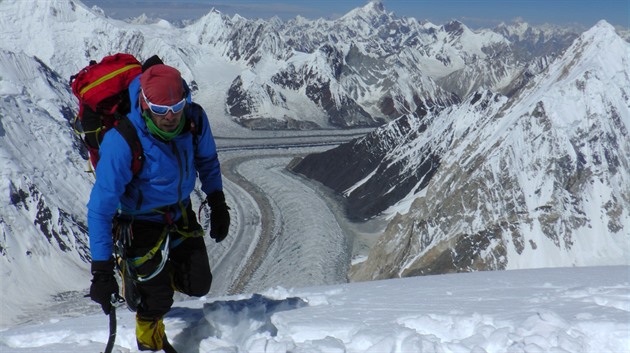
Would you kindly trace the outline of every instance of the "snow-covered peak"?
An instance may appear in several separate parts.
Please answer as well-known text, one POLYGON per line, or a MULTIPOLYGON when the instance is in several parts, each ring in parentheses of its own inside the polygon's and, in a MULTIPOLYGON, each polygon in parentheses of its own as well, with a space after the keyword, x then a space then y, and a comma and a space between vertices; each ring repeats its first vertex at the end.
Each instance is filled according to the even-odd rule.
POLYGON ((455 20, 452 20, 447 23, 443 25, 442 24, 442 29, 447 33, 452 36, 461 36, 466 30, 466 32, 470 32, 469 28, 459 21, 455 20))
POLYGON ((246 21, 243 17, 236 15, 230 19, 230 18, 219 11, 214 9, 213 9, 193 23, 184 28, 184 32, 187 32, 188 40, 191 42, 199 44, 206 43, 215 43, 230 30, 231 26, 235 23, 246 21))
POLYGON ((595 40, 595 38, 599 38, 600 41, 604 42, 610 39, 614 38, 618 36, 614 27, 609 23, 605 20, 600 20, 592 27, 583 33, 581 37, 585 38, 587 37, 594 38, 591 40, 595 40))
POLYGON ((602 20, 575 40, 573 44, 549 67, 548 72, 553 81, 560 82, 568 82, 572 85, 576 85, 578 89, 585 89, 584 83, 594 80, 605 82, 610 85, 618 85, 623 86, 630 83, 630 78, 622 72, 627 72, 630 62, 630 45, 617 34, 614 27, 607 22, 602 20))
MULTIPOLYGON (((202 23, 212 22, 216 21, 217 18, 229 20, 229 17, 225 15, 220 11, 215 8, 212 8, 209 12, 202 16, 198 19, 192 24, 191 25, 202 23)), ((241 18, 243 17, 237 15, 236 18, 241 18)))
POLYGON ((573 34, 583 32, 585 28, 574 26, 561 26, 550 24, 543 24, 534 26, 526 22, 522 18, 517 18, 508 24, 503 22, 495 27, 494 31, 501 34, 507 38, 515 42, 524 41, 529 41, 534 43, 544 43, 555 40, 558 40, 558 37, 568 37, 570 41, 574 39, 573 34))
POLYGON ((96 5, 94 5, 91 7, 91 11, 96 14, 103 17, 106 17, 106 14, 104 10, 100 7, 96 5))
POLYGON ((118 27, 123 26, 124 22, 106 18, 94 12, 79 2, 71 0, 63 1, 0 1, 0 25, 3 35, 1 46, 10 51, 17 53, 22 52, 28 55, 37 57, 63 75, 68 77, 89 61, 90 51, 101 57, 109 52, 95 38, 97 33, 116 35, 120 31, 118 27))
POLYGON ((149 17, 144 13, 136 17, 126 19, 125 22, 136 25, 147 25, 154 24, 161 27, 166 28, 172 28, 173 24, 166 20, 165 19, 149 17))
POLYGON ((506 22, 502 22, 496 26, 495 30, 517 36, 517 37, 522 38, 525 34, 530 28, 529 24, 521 18, 516 18, 509 24, 504 23, 506 22))
POLYGON ((128 19, 127 22, 134 24, 138 24, 139 25, 152 23, 155 21, 154 20, 149 18, 145 13, 144 13, 136 17, 128 19))
MULTIPOLYGON (((75 23, 91 27, 101 21, 102 17, 79 2, 69 0, 65 1, 47 1, 43 2, 31 1, 0 1, 0 27, 3 31, 3 46, 16 51, 22 49, 26 52, 33 51, 46 41, 46 37, 53 31, 61 26, 75 23), (36 48, 20 48, 25 44, 28 45, 30 41, 36 48), (47 28, 46 32, 40 29, 47 28)), ((52 37, 49 42, 56 42, 52 37)))
POLYGON ((444 40, 455 46, 457 48, 461 49, 468 55, 477 55, 480 57, 485 57, 486 55, 484 48, 499 44, 509 45, 509 42, 501 35, 489 30, 485 30, 473 31, 464 24, 458 21, 452 21, 440 27, 445 34, 444 40))
POLYGON ((372 0, 362 7, 356 8, 350 11, 339 19, 342 20, 350 20, 359 19, 366 20, 370 21, 379 17, 383 15, 387 15, 385 8, 381 0, 372 0))

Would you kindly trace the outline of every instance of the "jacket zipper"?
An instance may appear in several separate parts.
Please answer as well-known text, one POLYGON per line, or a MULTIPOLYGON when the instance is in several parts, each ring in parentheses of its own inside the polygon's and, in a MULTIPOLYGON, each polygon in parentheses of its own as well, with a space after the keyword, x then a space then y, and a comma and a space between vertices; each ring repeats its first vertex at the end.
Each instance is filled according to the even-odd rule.
POLYGON ((188 150, 184 150, 184 157, 185 169, 185 173, 186 177, 188 177, 190 176, 188 160, 188 150))
POLYGON ((136 210, 140 210, 143 200, 143 195, 142 190, 139 190, 138 193, 138 198, 136 206, 136 210))
POLYGON ((177 202, 178 204, 181 200, 182 196, 182 189, 183 177, 184 173, 182 159, 177 148, 177 145, 173 142, 171 142, 173 152, 177 158, 179 174, 178 186, 177 191, 178 189, 178 194, 177 202))

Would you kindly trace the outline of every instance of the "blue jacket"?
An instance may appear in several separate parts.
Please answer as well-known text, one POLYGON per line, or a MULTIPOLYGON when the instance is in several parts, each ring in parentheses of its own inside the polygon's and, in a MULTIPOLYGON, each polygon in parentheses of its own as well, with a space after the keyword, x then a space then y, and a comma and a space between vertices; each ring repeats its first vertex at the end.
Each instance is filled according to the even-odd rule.
POLYGON ((139 102, 140 86, 139 76, 128 86, 132 106, 128 117, 137 130, 139 139, 142 145, 145 159, 144 164, 139 174, 134 177, 131 170, 132 151, 118 130, 112 129, 105 134, 99 150, 100 158, 96 168, 96 180, 92 190, 88 204, 88 223, 92 261, 101 261, 111 259, 113 250, 112 229, 112 220, 116 213, 126 214, 138 219, 164 222, 164 215, 154 210, 170 207, 171 218, 174 222, 182 216, 181 206, 188 205, 198 175, 201 182, 201 189, 207 194, 223 189, 219 162, 215 143, 205 111, 203 113, 201 131, 194 137, 191 132, 184 132, 169 142, 165 142, 151 135, 142 116, 139 102), (193 138, 197 139, 197 144, 193 143, 193 138))

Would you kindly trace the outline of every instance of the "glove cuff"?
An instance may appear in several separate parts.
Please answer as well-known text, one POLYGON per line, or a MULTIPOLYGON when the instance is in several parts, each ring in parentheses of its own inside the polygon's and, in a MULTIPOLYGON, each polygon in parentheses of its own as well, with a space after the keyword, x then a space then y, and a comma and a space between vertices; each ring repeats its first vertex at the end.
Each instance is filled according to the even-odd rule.
POLYGON ((212 210, 225 209, 229 209, 225 201, 225 196, 223 191, 219 190, 213 192, 207 196, 207 198, 208 204, 212 210))
POLYGON ((108 275, 113 275, 114 273, 114 261, 115 260, 111 259, 110 260, 102 261, 92 261, 91 270, 92 275, 99 275, 103 274, 108 275))

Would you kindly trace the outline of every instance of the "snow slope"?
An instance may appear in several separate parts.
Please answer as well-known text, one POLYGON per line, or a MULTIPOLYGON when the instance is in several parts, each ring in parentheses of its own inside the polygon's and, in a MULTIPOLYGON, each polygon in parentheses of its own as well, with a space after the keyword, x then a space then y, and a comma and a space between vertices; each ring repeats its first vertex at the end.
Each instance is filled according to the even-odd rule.
MULTIPOLYGON (((630 266, 505 271, 431 276, 296 289, 278 287, 259 294, 197 300, 178 303, 165 319, 167 334, 177 350, 190 353, 223 352, 264 352, 268 353, 301 352, 309 353, 398 352, 485 353, 522 352, 624 353, 630 351, 630 266)), ((101 314, 72 318, 56 318, 31 326, 14 328, 0 333, 0 349, 3 353, 70 352, 96 352, 104 348, 107 337, 107 318, 101 314)), ((135 352, 134 314, 119 308, 117 345, 113 352, 135 352)))

